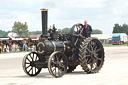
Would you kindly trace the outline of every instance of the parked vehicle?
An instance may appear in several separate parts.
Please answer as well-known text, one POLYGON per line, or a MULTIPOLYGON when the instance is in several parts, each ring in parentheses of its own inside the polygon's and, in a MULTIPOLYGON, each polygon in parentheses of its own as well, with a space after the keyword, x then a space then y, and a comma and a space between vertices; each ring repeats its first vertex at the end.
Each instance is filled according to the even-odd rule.
POLYGON ((112 37, 112 44, 115 45, 115 44, 119 45, 124 44, 128 41, 128 37, 126 33, 115 33, 117 34, 113 34, 112 37))

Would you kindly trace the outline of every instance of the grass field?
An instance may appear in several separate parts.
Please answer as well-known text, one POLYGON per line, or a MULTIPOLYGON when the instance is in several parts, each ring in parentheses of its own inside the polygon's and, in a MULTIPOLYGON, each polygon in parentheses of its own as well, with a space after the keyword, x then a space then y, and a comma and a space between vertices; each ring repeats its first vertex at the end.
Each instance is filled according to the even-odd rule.
POLYGON ((107 44, 103 44, 104 47, 115 47, 119 46, 117 47, 122 46, 127 46, 127 44, 117 45, 107 44))

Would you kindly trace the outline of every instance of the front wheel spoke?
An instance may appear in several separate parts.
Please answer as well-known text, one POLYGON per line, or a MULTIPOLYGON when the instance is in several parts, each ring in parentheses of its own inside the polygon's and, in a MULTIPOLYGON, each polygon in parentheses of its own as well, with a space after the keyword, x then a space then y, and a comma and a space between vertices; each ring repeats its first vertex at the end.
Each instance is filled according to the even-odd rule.
POLYGON ((51 62, 51 64, 57 65, 56 64, 56 63, 53 59, 51 62))
POLYGON ((33 54, 33 61, 34 59, 34 52, 33 54))
POLYGON ((59 71, 60 71, 58 67, 58 77, 59 75, 60 77, 60 72, 59 71))
POLYGON ((35 68, 35 74, 36 72, 36 66, 35 68))
POLYGON ((31 67, 31 69, 27 72, 30 72, 31 71, 33 67, 31 67))
POLYGON ((36 54, 35 62, 36 60, 37 62, 37 58, 38 58, 36 54))
POLYGON ((29 64, 26 68, 26 69, 30 67, 30 66, 29 64))
POLYGON ((56 67, 53 68, 55 69, 52 69, 53 73, 55 71, 56 67))
POLYGON ((33 62, 33 59, 30 53, 30 57, 33 62))
POLYGON ((62 63, 60 66, 61 69, 65 69, 65 67, 62 63))
POLYGON ((55 76, 56 74, 56 66, 55 68, 55 76))
POLYGON ((60 60, 60 62, 63 61, 63 57, 61 57, 60 60))
POLYGON ((29 57, 25 58, 30 62, 32 62, 27 58, 29 57))
POLYGON ((57 62, 59 62, 58 56, 56 56, 57 62))
POLYGON ((98 66, 96 65, 98 64, 94 63, 93 62, 92 69, 94 69, 98 66))
POLYGON ((56 68, 55 66, 52 70, 52 71, 56 76, 56 68))
POLYGON ((32 68, 32 75, 33 73, 33 66, 32 68))
POLYGON ((25 64, 31 64, 27 62, 26 62, 25 64))

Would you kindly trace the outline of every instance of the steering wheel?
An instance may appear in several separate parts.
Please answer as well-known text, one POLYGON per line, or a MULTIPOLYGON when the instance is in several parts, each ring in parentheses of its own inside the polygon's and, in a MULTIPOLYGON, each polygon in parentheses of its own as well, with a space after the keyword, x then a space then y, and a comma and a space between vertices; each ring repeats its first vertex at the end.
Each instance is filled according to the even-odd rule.
POLYGON ((71 42, 73 47, 78 48, 78 46, 77 46, 80 39, 85 38, 82 34, 83 30, 83 25, 79 23, 74 25, 73 25, 70 32, 70 36, 71 42))

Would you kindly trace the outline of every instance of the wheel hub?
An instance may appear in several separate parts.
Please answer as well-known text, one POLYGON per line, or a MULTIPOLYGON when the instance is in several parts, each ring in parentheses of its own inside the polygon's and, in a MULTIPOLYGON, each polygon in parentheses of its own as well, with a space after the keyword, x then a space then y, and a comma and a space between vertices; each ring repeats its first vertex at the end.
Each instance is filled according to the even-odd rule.
POLYGON ((30 66, 34 67, 35 65, 35 63, 34 62, 30 62, 30 66))
POLYGON ((96 58, 97 57, 97 53, 96 52, 92 52, 91 54, 91 58, 96 58))

